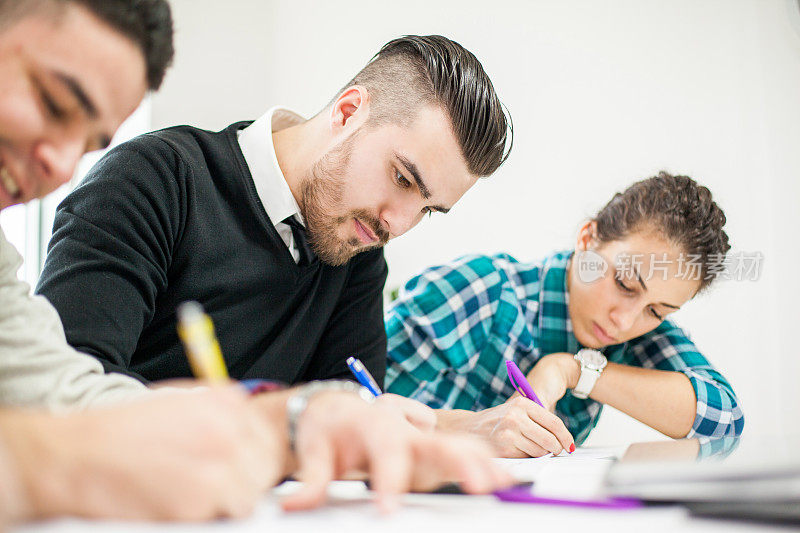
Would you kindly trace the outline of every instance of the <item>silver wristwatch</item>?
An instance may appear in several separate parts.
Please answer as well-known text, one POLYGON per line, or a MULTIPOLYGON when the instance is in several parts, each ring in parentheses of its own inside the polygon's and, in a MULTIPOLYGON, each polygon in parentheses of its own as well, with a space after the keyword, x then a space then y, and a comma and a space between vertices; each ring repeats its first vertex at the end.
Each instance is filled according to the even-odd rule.
POLYGON ((331 391, 342 391, 355 393, 363 400, 368 403, 374 403, 375 398, 371 392, 366 388, 351 381, 341 380, 327 380, 323 381, 312 381, 300 386, 294 394, 287 399, 287 408, 288 432, 290 447, 294 452, 296 442, 299 419, 306 409, 311 398, 317 393, 331 391))
POLYGON ((589 395, 607 363, 607 359, 602 353, 597 350, 591 349, 582 349, 575 354, 574 359, 581 365, 581 375, 575 387, 572 391, 572 395, 580 399, 586 399, 589 395))

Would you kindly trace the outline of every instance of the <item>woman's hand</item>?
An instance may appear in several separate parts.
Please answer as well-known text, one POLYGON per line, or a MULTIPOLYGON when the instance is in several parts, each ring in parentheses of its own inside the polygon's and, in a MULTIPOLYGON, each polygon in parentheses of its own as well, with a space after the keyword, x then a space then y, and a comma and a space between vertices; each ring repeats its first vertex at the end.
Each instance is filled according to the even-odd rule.
POLYGON ((477 412, 458 410, 437 410, 437 427, 441 429, 464 431, 480 435, 489 440, 500 457, 538 457, 548 453, 559 454, 562 450, 574 451, 574 440, 561 419, 554 414, 555 406, 569 388, 573 388, 577 382, 580 372, 579 366, 570 353, 554 353, 541 358, 526 377, 545 408, 516 393, 503 404, 477 412))
POLYGON ((503 404, 477 412, 458 410, 437 410, 438 429, 464 431, 481 436, 488 440, 499 457, 539 457, 548 453, 559 454, 562 450, 574 451, 574 440, 564 424, 556 415, 527 398, 516 395, 503 404))
POLYGON ((580 366, 574 359, 574 355, 567 353, 553 353, 539 359, 533 368, 526 376, 533 389, 548 411, 554 412, 556 403, 563 397, 568 389, 574 388, 580 375, 580 366))

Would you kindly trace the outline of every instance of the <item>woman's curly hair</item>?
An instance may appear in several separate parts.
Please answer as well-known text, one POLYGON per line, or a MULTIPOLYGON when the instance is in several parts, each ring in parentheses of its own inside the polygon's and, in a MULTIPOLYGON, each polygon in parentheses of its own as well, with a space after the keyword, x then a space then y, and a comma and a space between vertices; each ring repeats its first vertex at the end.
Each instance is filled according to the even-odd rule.
POLYGON ((620 240, 638 231, 652 231, 681 248, 685 254, 700 259, 700 290, 705 289, 722 270, 727 252, 731 249, 728 236, 723 229, 726 219, 724 212, 714 201, 708 188, 700 185, 688 176, 673 175, 661 170, 658 175, 635 183, 621 193, 616 193, 604 208, 600 210, 594 219, 597 228, 595 238, 601 243, 620 240))

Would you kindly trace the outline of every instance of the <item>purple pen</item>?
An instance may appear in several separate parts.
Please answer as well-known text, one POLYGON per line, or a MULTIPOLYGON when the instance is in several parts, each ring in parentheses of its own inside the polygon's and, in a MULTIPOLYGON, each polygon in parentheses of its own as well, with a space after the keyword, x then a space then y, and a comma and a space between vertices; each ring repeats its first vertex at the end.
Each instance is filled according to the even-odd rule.
POLYGON ((543 504, 589 508, 624 510, 643 508, 643 504, 640 500, 633 498, 610 497, 608 498, 601 497, 589 500, 577 500, 554 497, 539 496, 532 493, 530 488, 513 487, 513 488, 497 491, 493 494, 502 501, 518 503, 543 504))
MULTIPOLYGON (((545 407, 535 393, 532 387, 525 376, 520 370, 513 360, 508 360, 506 363, 508 375, 511 382, 514 387, 520 394, 520 395, 533 401, 543 408, 545 407)), ((575 449, 574 442, 567 451, 569 453, 573 453, 575 449)))
POLYGON ((523 396, 537 403, 539 406, 544 407, 544 406, 535 393, 527 379, 512 359, 506 362, 508 375, 511 382, 515 389, 523 396))

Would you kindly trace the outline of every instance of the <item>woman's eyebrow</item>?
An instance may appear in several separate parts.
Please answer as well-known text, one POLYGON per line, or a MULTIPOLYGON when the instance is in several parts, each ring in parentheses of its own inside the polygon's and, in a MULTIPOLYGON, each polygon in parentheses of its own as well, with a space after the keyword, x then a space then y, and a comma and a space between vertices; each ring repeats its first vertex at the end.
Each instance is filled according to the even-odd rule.
MULTIPOLYGON (((633 265, 632 269, 636 276, 643 289, 646 291, 648 290, 646 285, 641 277, 639 272, 637 268, 633 265)), ((677 310, 680 309, 680 306, 677 306, 663 302, 661 302, 657 305, 662 305, 662 306, 677 310)))

